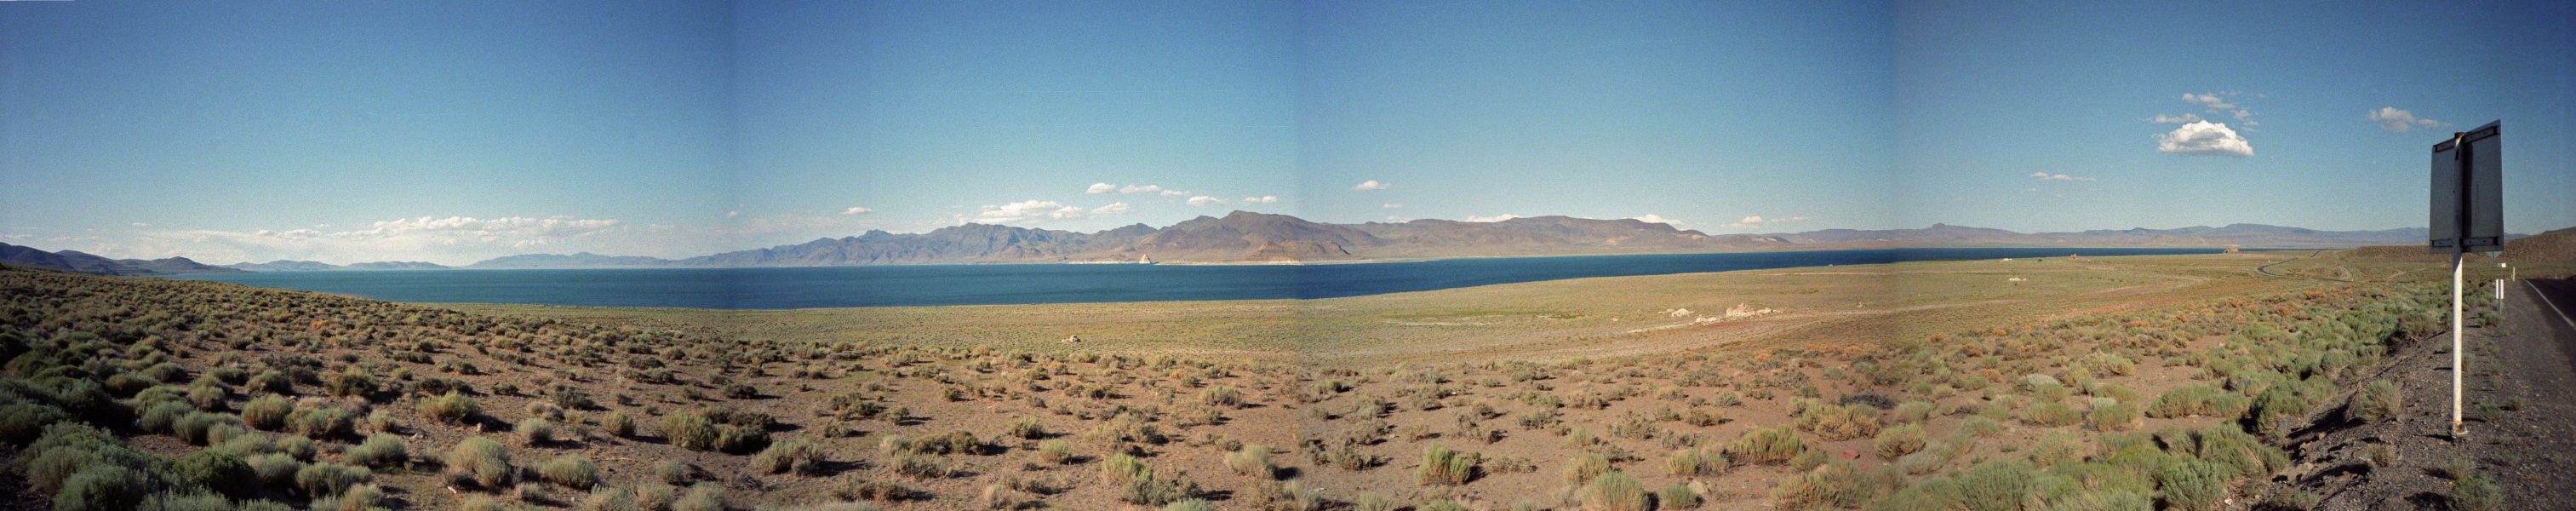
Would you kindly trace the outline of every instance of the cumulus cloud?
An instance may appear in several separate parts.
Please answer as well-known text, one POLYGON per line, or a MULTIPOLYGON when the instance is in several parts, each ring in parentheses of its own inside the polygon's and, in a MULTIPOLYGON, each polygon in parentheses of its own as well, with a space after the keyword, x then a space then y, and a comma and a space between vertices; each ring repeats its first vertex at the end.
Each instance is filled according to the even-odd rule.
POLYGON ((874 210, 863 207, 856 207, 854 206, 841 211, 840 214, 845 215, 857 215, 871 212, 874 210))
POLYGON ((2194 114, 2187 113, 2180 116, 2168 116, 2159 114, 2148 120, 2154 123, 2168 123, 2181 124, 2201 121, 2202 119, 2194 114))
POLYGON ((1660 223, 1670 225, 1679 225, 1684 222, 1663 217, 1652 213, 1628 218, 1650 223, 1660 223))
POLYGON ((1202 206, 1220 204, 1231 204, 1233 201, 1207 196, 1195 196, 1186 201, 1187 204, 1193 206, 1202 206))
POLYGON ((1396 187, 1390 183, 1384 183, 1374 180, 1368 180, 1351 188, 1351 190, 1358 191, 1384 190, 1396 187))
POLYGON ((2075 177, 2063 174, 2056 174, 2054 175, 2043 172, 2035 172, 2027 177, 2043 180, 2056 181, 2099 181, 2095 178, 2075 177))
POLYGON ((1118 192, 1122 194, 1156 192, 1163 191, 1163 188, 1158 185, 1128 185, 1120 188, 1118 192))
POLYGON ((741 216, 742 212, 738 211, 729 211, 725 213, 725 216, 729 218, 737 217, 741 216))
POLYGON ((2451 124, 2428 119, 2418 119, 2410 111, 2397 109, 2393 107, 2384 107, 2381 109, 2369 112, 2366 116, 2367 120, 2379 122, 2384 130, 2401 133, 2417 127, 2430 128, 2447 126, 2451 124))
POLYGON ((1267 204, 1276 203, 1280 200, 1274 196, 1263 196, 1255 198, 1250 197, 1242 199, 1241 203, 1246 204, 1267 204))
POLYGON ((1029 200, 1001 205, 987 205, 978 207, 978 213, 968 220, 976 223, 999 224, 1023 223, 1050 220, 1078 219, 1085 216, 1085 210, 1079 207, 1067 206, 1054 201, 1029 200))
POLYGON ((1514 214, 1503 214, 1494 216, 1468 216, 1465 221, 1470 222, 1498 222, 1521 217, 1514 214))
POLYGON ((1163 190, 1159 192, 1159 196, 1170 197, 1176 197, 1190 195, 1191 192, 1176 190, 1163 190))
POLYGON ((130 225, 137 227, 147 227, 151 225, 151 224, 143 222, 134 222, 130 225))
POLYGON ((1097 194, 1114 193, 1119 188, 1115 185, 1103 182, 1104 183, 1095 183, 1086 188, 1086 193, 1097 194))
POLYGON ((1097 215, 1106 215, 1127 213, 1132 211, 1132 206, 1123 202, 1116 202, 1090 210, 1091 213, 1097 215))
POLYGON ((2247 140, 2224 124, 2202 121, 2182 125, 2169 133, 2157 135, 2159 152, 2189 155, 2220 155, 2242 157, 2249 157, 2254 153, 2247 140))
POLYGON ((1385 203, 1381 204, 1381 208, 1388 209, 1395 209, 1404 207, 1400 204, 1392 203, 1385 203))

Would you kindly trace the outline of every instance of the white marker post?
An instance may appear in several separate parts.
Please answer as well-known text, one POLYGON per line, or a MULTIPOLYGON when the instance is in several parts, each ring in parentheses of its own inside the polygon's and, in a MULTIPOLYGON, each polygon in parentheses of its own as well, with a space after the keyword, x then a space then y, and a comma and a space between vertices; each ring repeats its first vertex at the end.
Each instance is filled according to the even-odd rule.
POLYGON ((2452 436, 2455 441, 2467 434, 2462 420, 2463 398, 2463 311, 2464 255, 2468 252, 2500 251, 2502 238, 2500 120, 2467 132, 2455 133, 2451 139, 2434 145, 2431 160, 2431 191, 2429 241, 2431 253, 2453 254, 2454 284, 2452 315, 2453 331, 2453 384, 2452 436))

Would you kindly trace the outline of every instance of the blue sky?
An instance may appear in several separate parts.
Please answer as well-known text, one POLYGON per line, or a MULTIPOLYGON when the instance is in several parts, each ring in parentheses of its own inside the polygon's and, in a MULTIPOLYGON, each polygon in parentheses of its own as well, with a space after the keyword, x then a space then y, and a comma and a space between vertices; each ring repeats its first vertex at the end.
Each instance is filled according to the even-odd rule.
POLYGON ((574 252, 681 257, 885 230, 916 233, 967 221, 1086 231, 1250 210, 1339 222, 1553 215, 1647 219, 1717 234, 1956 224, 2029 232, 2262 223, 2342 230, 2421 226, 2429 146, 2452 131, 2505 120, 2508 229, 2525 233, 2575 225, 2576 111, 2576 10, 2557 3, 1941 2, 1852 3, 1465 1, 1393 2, 824 2, 154 2, 0 2, 0 242, 123 257, 187 256, 206 262, 424 260, 456 265, 505 254, 574 252))

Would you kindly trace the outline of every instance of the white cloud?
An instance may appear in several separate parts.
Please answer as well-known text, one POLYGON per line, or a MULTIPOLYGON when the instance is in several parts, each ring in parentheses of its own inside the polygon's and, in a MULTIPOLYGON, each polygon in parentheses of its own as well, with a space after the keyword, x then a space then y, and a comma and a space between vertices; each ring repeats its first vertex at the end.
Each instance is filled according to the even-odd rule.
POLYGON ((1385 203, 1381 205, 1381 208, 1388 209, 1393 209, 1402 208, 1404 205, 1393 203, 1385 203))
POLYGON ((1119 186, 1106 183, 1096 183, 1086 188, 1086 193, 1097 194, 1107 194, 1111 193, 1124 194, 1158 192, 1164 192, 1168 196, 1173 194, 1158 185, 1131 185, 1119 186))
POLYGON ((134 222, 130 225, 137 227, 147 227, 151 225, 151 224, 143 222, 134 222))
POLYGON ((2397 109, 2393 107, 2385 107, 2378 110, 2370 112, 2366 115, 2367 120, 2381 122, 2384 130, 2401 133, 2417 127, 2430 128, 2447 126, 2451 124, 2428 119, 2418 119, 2410 111, 2397 109))
POLYGON ((1241 203, 1246 204, 1267 204, 1276 203, 1280 200, 1274 196, 1261 196, 1263 197, 1251 198, 1249 197, 1242 200, 1241 203))
POLYGON ((2203 119, 2194 114, 2187 113, 2180 116, 2167 116, 2159 114, 2148 120, 2154 123, 2173 123, 2178 124, 2194 122, 2198 122, 2203 119))
POLYGON ((1521 217, 1514 214, 1503 214, 1495 216, 1468 216, 1464 221, 1471 222, 1498 222, 1521 217))
POLYGON ((1655 214, 1647 214, 1629 218, 1650 223, 1661 223, 1669 225, 1681 225, 1683 222, 1677 220, 1665 218, 1655 214))
POLYGON ((1368 180, 1351 188, 1351 190, 1357 191, 1384 190, 1396 187, 1390 183, 1384 183, 1374 180, 1368 180))
POLYGON ((1186 201, 1187 204, 1193 206, 1203 206, 1217 204, 1231 204, 1233 201, 1207 196, 1195 196, 1186 201))
POLYGON ((1780 218, 1767 218, 1760 216, 1746 216, 1736 223, 1726 224, 1725 227, 1736 229, 1753 229, 1765 224, 1785 222, 1794 222, 1811 220, 1807 217, 1799 216, 1780 218))
POLYGON ((2181 96, 2184 101, 2201 104, 2212 112, 2217 112, 2237 108, 2235 104, 2226 103, 2218 94, 2197 94, 2186 93, 2181 96))
POLYGON ((2182 125, 2169 133, 2157 135, 2159 152, 2189 155, 2221 155, 2243 157, 2249 157, 2254 154, 2248 141, 2224 124, 2201 121, 2182 125))
POLYGON ((855 215, 869 213, 873 211, 872 209, 854 206, 841 211, 840 214, 845 215, 855 215))
POLYGON ((1162 190, 1158 194, 1165 197, 1174 197, 1190 195, 1191 192, 1176 190, 1162 190))
POLYGON ((1111 204, 1092 209, 1091 213, 1097 215, 1106 215, 1127 213, 1132 211, 1132 206, 1123 202, 1115 202, 1111 204))
POLYGON ((1078 207, 1067 206, 1054 201, 1031 200, 996 206, 992 205, 978 206, 978 213, 968 220, 976 223, 995 224, 1004 224, 1034 222, 1049 220, 1077 219, 1085 216, 1085 209, 1078 207))
POLYGON ((742 214, 740 211, 729 211, 725 213, 725 216, 729 218, 738 217, 742 214))
POLYGON ((2063 174, 2052 175, 2044 172, 2035 172, 2028 176, 2034 178, 2042 180, 2059 181, 2099 181, 2095 178, 2075 177, 2063 174))

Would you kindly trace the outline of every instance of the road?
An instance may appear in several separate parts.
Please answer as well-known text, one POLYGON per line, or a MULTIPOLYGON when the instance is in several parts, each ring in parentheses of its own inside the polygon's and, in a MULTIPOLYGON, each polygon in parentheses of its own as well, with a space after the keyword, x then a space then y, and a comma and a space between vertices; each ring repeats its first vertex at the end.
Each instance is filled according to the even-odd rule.
MULTIPOLYGON (((2568 362, 2570 373, 2576 373, 2576 316, 2569 315, 2576 312, 2576 281, 2557 279, 2528 279, 2514 282, 2525 285, 2517 286, 2527 290, 2532 301, 2530 319, 2515 328, 2533 330, 2517 334, 2532 335, 2546 333, 2545 337, 2550 341, 2525 348, 2536 348, 2540 345, 2554 345, 2558 355, 2568 362)), ((2572 394, 2561 395, 2576 395, 2576 386, 2565 389, 2572 394)))

